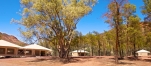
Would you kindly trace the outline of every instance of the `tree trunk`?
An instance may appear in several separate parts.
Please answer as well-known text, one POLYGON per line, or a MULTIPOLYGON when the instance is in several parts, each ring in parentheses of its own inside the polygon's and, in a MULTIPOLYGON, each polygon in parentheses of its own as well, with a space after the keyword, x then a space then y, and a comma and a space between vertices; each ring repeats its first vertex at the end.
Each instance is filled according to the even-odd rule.
POLYGON ((124 45, 121 45, 125 42, 122 41, 122 32, 120 32, 119 38, 120 36, 119 43, 119 53, 120 59, 123 59, 124 56, 123 51, 123 47, 122 46, 124 45))
POLYGON ((119 24, 120 20, 119 22, 120 15, 119 10, 119 5, 116 1, 116 4, 117 10, 116 17, 117 15, 115 23, 116 33, 116 40, 115 53, 115 63, 118 64, 118 53, 119 41, 119 24))
POLYGON ((105 46, 103 42, 103 56, 105 56, 105 46))
POLYGON ((66 55, 67 61, 70 61, 69 54, 69 49, 65 52, 67 52, 66 55))
POLYGON ((58 52, 57 45, 57 41, 55 39, 54 46, 55 46, 54 51, 54 55, 57 56, 57 50, 58 52))
POLYGON ((100 43, 98 39, 98 45, 99 47, 98 54, 100 57, 100 43))
POLYGON ((126 50, 127 48, 126 53, 126 59, 128 56, 128 49, 129 41, 129 37, 128 32, 129 34, 128 30, 129 26, 128 17, 126 17, 126 23, 127 21, 126 29, 127 27, 126 31, 127 29, 126 34, 127 34, 126 37, 126 50))
POLYGON ((120 57, 122 60, 124 56, 123 49, 120 49, 120 57))
POLYGON ((136 59, 136 52, 135 54, 136 49, 135 38, 135 33, 134 35, 134 39, 133 43, 134 42, 133 47, 133 49, 134 47, 133 54, 136 59))
POLYGON ((59 44, 60 46, 59 57, 63 59, 67 59, 68 54, 68 50, 64 49, 66 48, 70 48, 66 46, 65 46, 64 42, 65 43, 62 38, 61 40, 60 38, 59 44))
MULTIPOLYGON (((127 30, 127 35, 126 40, 127 38, 126 42, 127 40, 126 49, 127 49, 126 52, 126 57, 128 57, 128 47, 129 43, 128 36, 128 32, 127 30)), ((127 27, 128 29, 128 24, 127 27)))
POLYGON ((64 48, 63 47, 59 48, 61 49, 59 53, 59 57, 61 58, 65 58, 66 57, 65 53, 66 55, 64 48))
POLYGON ((92 56, 91 54, 92 57, 93 55, 93 47, 91 47, 92 56))
POLYGON ((119 35, 118 30, 119 32, 118 28, 118 25, 116 25, 116 40, 115 53, 115 63, 118 63, 118 53, 119 41, 119 35))
POLYGON ((62 59, 69 59, 69 50, 64 50, 66 49, 62 48, 59 53, 59 57, 62 59))

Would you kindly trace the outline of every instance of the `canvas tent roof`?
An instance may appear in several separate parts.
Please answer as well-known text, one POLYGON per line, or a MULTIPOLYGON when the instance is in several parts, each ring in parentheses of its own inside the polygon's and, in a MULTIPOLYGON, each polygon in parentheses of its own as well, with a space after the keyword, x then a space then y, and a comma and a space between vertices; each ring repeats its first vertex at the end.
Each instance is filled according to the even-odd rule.
POLYGON ((75 50, 71 52, 80 52, 85 53, 83 52, 88 53, 90 52, 83 50, 82 50, 75 50))
POLYGON ((151 53, 148 51, 143 49, 136 52, 137 53, 144 53, 142 52, 147 53, 151 53))
POLYGON ((35 44, 32 44, 27 46, 21 47, 24 49, 34 49, 45 50, 52 51, 52 50, 39 45, 35 44))
POLYGON ((7 42, 9 41, 1 40, 0 41, 0 46, 11 47, 15 47, 20 48, 22 47, 13 43, 7 42))

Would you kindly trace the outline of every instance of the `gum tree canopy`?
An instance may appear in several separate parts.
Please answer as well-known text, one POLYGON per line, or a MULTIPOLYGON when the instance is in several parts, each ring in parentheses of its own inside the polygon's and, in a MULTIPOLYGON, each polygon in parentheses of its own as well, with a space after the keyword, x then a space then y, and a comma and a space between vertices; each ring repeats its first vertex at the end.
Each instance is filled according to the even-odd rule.
POLYGON ((92 11, 92 7, 95 5, 96 1, 97 0, 21 0, 21 4, 23 8, 22 15, 22 17, 20 21, 14 21, 24 26, 26 28, 22 30, 21 31, 21 32, 25 38, 32 40, 31 39, 43 40, 43 41, 47 40, 50 41, 53 37, 53 39, 55 38, 57 42, 57 48, 59 53, 59 57, 62 58, 67 58, 69 53, 70 43, 72 39, 73 33, 74 35, 74 31, 76 28, 76 26, 80 19, 91 12, 92 11))

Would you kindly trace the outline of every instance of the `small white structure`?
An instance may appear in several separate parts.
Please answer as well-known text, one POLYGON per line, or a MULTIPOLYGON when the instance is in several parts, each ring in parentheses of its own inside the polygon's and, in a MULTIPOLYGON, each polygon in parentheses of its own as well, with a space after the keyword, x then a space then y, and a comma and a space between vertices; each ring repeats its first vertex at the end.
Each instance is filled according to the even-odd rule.
POLYGON ((146 50, 143 49, 136 52, 137 54, 138 52, 138 56, 148 56, 148 55, 150 52, 146 50))
POLYGON ((74 50, 76 51, 72 51, 72 56, 76 57, 77 56, 84 56, 88 54, 90 52, 83 50, 74 50))
POLYGON ((21 47, 23 48, 19 50, 22 51, 24 51, 26 56, 46 56, 47 54, 47 52, 51 52, 52 50, 39 45, 35 44, 32 44, 24 47, 21 47), (22 49, 23 49, 24 50, 22 50, 22 49))

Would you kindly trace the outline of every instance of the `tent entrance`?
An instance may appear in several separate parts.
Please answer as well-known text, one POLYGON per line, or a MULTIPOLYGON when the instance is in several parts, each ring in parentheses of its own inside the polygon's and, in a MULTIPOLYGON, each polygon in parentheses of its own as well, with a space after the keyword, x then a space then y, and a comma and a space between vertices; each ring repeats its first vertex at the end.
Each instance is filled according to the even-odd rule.
POLYGON ((41 56, 45 56, 45 51, 41 51, 41 56))
POLYGON ((86 54, 84 53, 78 53, 79 56, 84 56, 86 54))
POLYGON ((24 55, 24 50, 23 49, 19 49, 18 52, 19 55, 24 55))
POLYGON ((38 56, 45 56, 45 51, 35 50, 35 55, 38 56))

